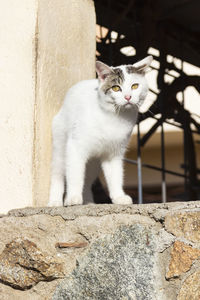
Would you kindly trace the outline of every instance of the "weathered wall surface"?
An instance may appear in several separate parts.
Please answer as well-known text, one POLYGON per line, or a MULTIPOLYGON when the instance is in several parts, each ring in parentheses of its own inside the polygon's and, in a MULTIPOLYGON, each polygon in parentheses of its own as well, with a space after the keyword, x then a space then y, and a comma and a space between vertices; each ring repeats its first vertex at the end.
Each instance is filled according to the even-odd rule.
POLYGON ((11 0, 0 2, 0 96, 1 100, 0 117, 0 138, 1 142, 0 153, 0 185, 1 213, 7 212, 9 209, 34 205, 40 206, 47 204, 50 176, 51 140, 51 124, 52 118, 60 108, 65 94, 68 88, 79 80, 93 78, 95 74, 95 15, 94 4, 92 0, 41 0, 11 0))
POLYGON ((143 299, 162 300, 196 300, 200 298, 200 201, 195 202, 163 204, 120 206, 116 205, 91 205, 63 208, 29 208, 11 211, 0 219, 0 299, 41 300, 47 299, 60 300, 64 299, 89 300, 102 299, 111 300, 126 299, 139 300, 143 299))
POLYGON ((37 82, 36 87, 35 120, 34 163, 33 167, 34 183, 33 191, 34 205, 39 206, 47 205, 50 180, 51 150, 51 128, 52 118, 58 111, 63 101, 66 91, 75 83, 84 79, 90 79, 95 77, 96 22, 94 4, 92 0, 77 0, 73 1, 69 0, 45 0, 39 1, 37 27, 37 46, 37 82))
POLYGON ((0 6, 0 102, 0 139, 1 143, 0 150, 0 191, 1 207, 0 211, 4 212, 15 207, 23 207, 32 203, 32 161, 34 133, 34 114, 35 92, 35 75, 34 77, 35 63, 34 59, 35 53, 34 40, 37 15, 37 2, 34 0, 11 0, 9 1, 1 1, 0 6))

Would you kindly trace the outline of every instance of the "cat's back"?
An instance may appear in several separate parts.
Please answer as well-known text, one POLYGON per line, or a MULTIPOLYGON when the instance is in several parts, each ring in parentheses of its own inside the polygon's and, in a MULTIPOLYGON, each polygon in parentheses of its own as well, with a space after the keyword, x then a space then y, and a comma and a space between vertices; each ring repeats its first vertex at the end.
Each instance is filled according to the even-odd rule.
POLYGON ((55 116, 53 120, 53 128, 60 128, 61 132, 62 130, 66 131, 80 127, 84 127, 90 117, 92 112, 96 111, 98 106, 98 79, 92 79, 90 80, 83 80, 73 85, 67 92, 62 106, 59 112, 55 116))
POLYGON ((73 85, 68 91, 65 97, 63 107, 64 110, 72 108, 79 108, 87 106, 88 101, 89 102, 94 102, 95 98, 97 97, 98 85, 98 80, 96 79, 93 79, 89 80, 83 80, 73 85))

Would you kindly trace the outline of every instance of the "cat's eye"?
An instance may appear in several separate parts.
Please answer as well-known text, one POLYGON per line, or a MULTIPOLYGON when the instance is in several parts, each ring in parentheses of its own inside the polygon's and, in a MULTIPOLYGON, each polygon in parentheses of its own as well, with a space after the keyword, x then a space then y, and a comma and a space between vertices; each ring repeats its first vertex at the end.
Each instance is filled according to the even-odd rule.
POLYGON ((132 85, 131 88, 132 89, 137 89, 139 85, 139 84, 136 83, 132 85))
POLYGON ((112 85, 112 90, 115 92, 119 92, 117 91, 121 90, 120 86, 116 85, 114 85, 113 87, 112 85))

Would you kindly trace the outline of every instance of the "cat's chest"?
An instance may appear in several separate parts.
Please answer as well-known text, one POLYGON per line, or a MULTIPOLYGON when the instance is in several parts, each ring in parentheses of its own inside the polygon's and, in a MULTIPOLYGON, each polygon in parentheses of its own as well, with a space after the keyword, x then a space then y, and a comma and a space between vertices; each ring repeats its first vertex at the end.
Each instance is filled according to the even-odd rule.
POLYGON ((111 149, 117 149, 121 147, 126 147, 126 145, 131 135, 134 123, 134 120, 130 121, 121 119, 122 118, 116 117, 111 117, 105 116, 99 121, 95 129, 96 133, 95 134, 94 140, 98 140, 99 148, 103 151, 111 151, 111 149))
POLYGON ((103 131, 105 135, 107 135, 112 138, 117 138, 122 139, 131 133, 131 132, 136 121, 137 115, 133 114, 128 115, 121 115, 123 116, 116 114, 112 115, 107 114, 103 115, 100 119, 100 126, 99 126, 103 131))
POLYGON ((78 142, 78 147, 84 149, 88 156, 98 157, 107 156, 115 154, 121 154, 126 147, 136 121, 137 112, 132 114, 128 116, 124 116, 114 115, 108 113, 98 112, 97 110, 92 112, 88 113, 87 118, 82 114, 75 125, 71 127, 73 139, 78 142))
POLYGON ((130 135, 132 128, 132 124, 125 121, 122 121, 118 119, 114 118, 104 118, 106 119, 102 120, 101 126, 99 127, 100 131, 100 136, 102 136, 106 139, 111 140, 119 141, 123 140, 130 135))

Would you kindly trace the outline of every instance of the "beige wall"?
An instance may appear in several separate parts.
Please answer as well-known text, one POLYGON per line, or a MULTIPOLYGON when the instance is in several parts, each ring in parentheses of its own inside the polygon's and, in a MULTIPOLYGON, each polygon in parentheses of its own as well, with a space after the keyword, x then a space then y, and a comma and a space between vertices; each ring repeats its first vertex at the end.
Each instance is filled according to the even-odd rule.
POLYGON ((61 105, 66 90, 74 83, 82 79, 95 77, 94 65, 95 61, 95 14, 93 0, 44 0, 40 1, 34 0, 10 0, 0 2, 0 97, 1 101, 0 116, 0 139, 1 143, 0 152, 0 197, 1 205, 0 214, 13 208, 34 205, 43 205, 47 203, 48 197, 51 150, 51 120, 61 105))
POLYGON ((37 15, 37 4, 35 0, 11 0, 0 2, 0 204, 0 213, 15 207, 21 207, 32 204, 32 166, 33 144, 34 120, 35 84, 35 78, 34 74, 35 66, 35 62, 33 58, 35 55, 34 40, 37 15))
POLYGON ((49 175, 50 171, 51 147, 51 124, 52 118, 56 113, 62 104, 64 96, 68 88, 80 80, 92 78, 95 76, 95 50, 96 45, 95 38, 96 23, 93 0, 78 0, 74 1, 66 0, 42 0, 38 10, 38 48, 36 100, 36 120, 34 170, 34 205, 46 205, 48 198, 49 186, 50 180, 49 175))

